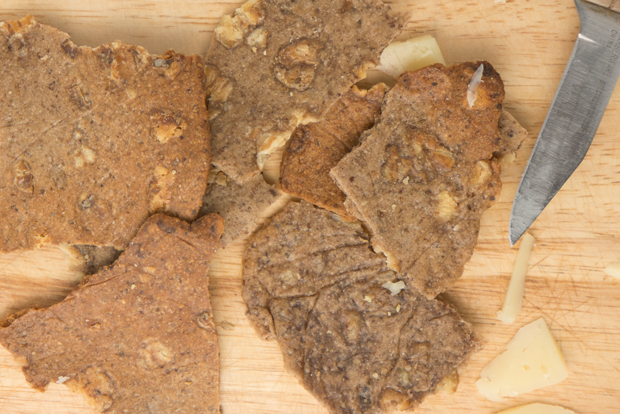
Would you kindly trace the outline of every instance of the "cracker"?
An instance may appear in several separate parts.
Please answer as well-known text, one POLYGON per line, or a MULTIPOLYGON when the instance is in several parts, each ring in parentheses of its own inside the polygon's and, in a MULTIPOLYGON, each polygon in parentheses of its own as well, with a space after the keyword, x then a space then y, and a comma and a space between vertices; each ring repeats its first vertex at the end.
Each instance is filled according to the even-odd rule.
POLYGON ((407 19, 405 15, 394 12, 380 0, 320 0, 314 1, 270 0, 250 0, 232 14, 223 17, 206 58, 209 95, 208 103, 212 130, 213 164, 240 184, 257 175, 262 169, 269 154, 284 144, 298 125, 318 120, 330 106, 358 80, 364 77, 367 68, 378 64, 381 52, 401 30, 407 19))
POLYGON ((503 110, 499 120, 499 127, 500 137, 499 150, 495 153, 495 157, 499 160, 501 166, 506 167, 515 160, 517 151, 521 146, 528 134, 526 129, 521 126, 514 116, 507 111, 503 110))
POLYGON ((96 273, 104 267, 111 265, 117 260, 121 253, 122 252, 112 247, 103 246, 75 245, 75 247, 79 253, 83 256, 84 260, 83 271, 85 275, 91 275, 96 273))
POLYGON ((458 381, 457 369, 480 347, 471 326, 461 318, 453 307, 438 300, 426 298, 404 283, 399 287, 396 274, 386 267, 384 257, 371 251, 367 238, 358 223, 343 223, 336 215, 303 202, 290 204, 250 238, 250 243, 244 257, 244 281, 243 296, 248 306, 248 316, 263 339, 276 339, 281 349, 286 369, 333 413, 377 413, 414 408, 428 395, 443 387, 455 386, 458 381))
POLYGON ((224 249, 235 241, 252 233, 257 227, 261 214, 281 198, 282 193, 265 182, 261 174, 240 186, 220 172, 217 177, 209 186, 203 200, 203 206, 200 211, 199 215, 217 213, 224 219, 225 229, 220 244, 221 248, 224 249))
POLYGON ((0 326, 8 326, 0 330, 0 343, 24 364, 23 373, 31 386, 41 391, 52 381, 63 383, 76 392, 82 393, 99 409, 107 413, 202 412, 219 414, 219 361, 217 337, 209 296, 207 274, 210 260, 216 251, 223 228, 222 219, 216 215, 205 216, 191 224, 163 215, 154 215, 149 218, 130 245, 115 264, 88 278, 63 301, 46 309, 32 310, 24 314, 9 316, 0 326))
POLYGON ((30 16, 20 21, 6 22, 0 24, 0 108, 0 232, 0 252, 33 248, 44 243, 64 243, 106 246, 124 249, 151 212, 165 212, 191 221, 197 215, 205 191, 210 157, 210 141, 205 100, 206 95, 202 59, 197 56, 185 56, 171 51, 161 56, 150 55, 142 48, 116 42, 93 49, 74 45, 66 33, 38 23, 30 16))
POLYGON ((333 105, 325 116, 318 122, 299 126, 293 134, 284 153, 280 169, 280 189, 289 194, 303 199, 308 202, 336 213, 348 220, 355 220, 344 208, 345 195, 338 187, 329 175, 329 171, 353 148, 359 144, 360 135, 374 125, 375 119, 379 115, 382 101, 387 88, 384 84, 378 84, 369 91, 361 90, 354 87, 346 93, 333 105))
POLYGON ((365 136, 363 143, 342 159, 330 173, 354 205, 372 233, 373 248, 386 254, 389 267, 429 298, 433 298, 451 286, 460 276, 476 245, 481 214, 493 203, 501 188, 499 163, 492 156, 499 148, 498 122, 502 109, 504 94, 503 84, 498 74, 488 62, 476 62, 445 67, 439 64, 401 75, 395 87, 386 94, 380 120, 365 136), (472 76, 480 64, 484 65, 483 82, 478 86, 476 102, 470 108, 466 94, 472 76))

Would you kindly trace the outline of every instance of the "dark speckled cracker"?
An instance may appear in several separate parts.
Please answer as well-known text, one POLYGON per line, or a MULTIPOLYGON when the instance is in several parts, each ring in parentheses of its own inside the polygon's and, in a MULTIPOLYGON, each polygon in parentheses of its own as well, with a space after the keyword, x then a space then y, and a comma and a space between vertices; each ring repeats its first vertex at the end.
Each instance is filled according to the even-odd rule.
POLYGON ((248 308, 248 315, 261 338, 277 340, 283 356, 286 369, 334 414, 366 413, 375 414, 415 408, 425 397, 442 389, 454 390, 458 381, 457 371, 480 346, 469 323, 463 320, 455 309, 442 301, 426 298, 408 284, 397 282, 397 275, 388 269, 383 256, 372 252, 366 236, 359 223, 345 223, 334 214, 302 202, 290 204, 251 237, 244 257, 243 296, 248 308))
POLYGON ((94 48, 78 47, 71 42, 67 34, 26 17, 22 21, 0 23, 0 161, 0 252, 33 248, 43 243, 66 243, 113 247, 123 250, 150 214, 164 212, 189 220, 196 217, 205 191, 210 158, 210 141, 205 100, 206 94, 202 58, 168 52, 161 56, 150 55, 141 47, 115 43, 94 48))
POLYGON ((208 103, 212 132, 213 164, 240 184, 257 175, 262 169, 269 154, 284 144, 298 125, 318 120, 355 82, 365 76, 366 69, 378 64, 381 51, 399 34, 408 17, 395 12, 381 0, 321 0, 305 1, 283 0, 250 0, 230 15, 224 16, 216 29, 211 48, 206 57, 208 86, 210 95, 208 103))
POLYGON ((207 272, 223 230, 223 220, 217 215, 205 216, 192 224, 164 215, 155 215, 150 217, 115 264, 88 278, 63 301, 46 309, 32 310, 24 314, 11 315, 0 324, 0 343, 24 364, 23 371, 27 381, 36 389, 43 391, 49 382, 63 383, 76 392, 83 393, 102 411, 109 414, 132 413, 219 413, 219 359, 217 337, 209 296, 207 272))

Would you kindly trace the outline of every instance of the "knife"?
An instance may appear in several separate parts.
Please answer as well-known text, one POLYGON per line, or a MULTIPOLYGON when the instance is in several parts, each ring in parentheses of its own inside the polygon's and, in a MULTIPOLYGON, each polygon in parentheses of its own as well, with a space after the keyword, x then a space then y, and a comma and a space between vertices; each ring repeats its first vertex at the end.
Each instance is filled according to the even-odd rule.
POLYGON ((521 180, 512 208, 509 227, 509 238, 511 246, 515 244, 539 215, 583 160, 597 130, 620 74, 620 0, 575 0, 581 24, 581 28, 572 53, 521 180))

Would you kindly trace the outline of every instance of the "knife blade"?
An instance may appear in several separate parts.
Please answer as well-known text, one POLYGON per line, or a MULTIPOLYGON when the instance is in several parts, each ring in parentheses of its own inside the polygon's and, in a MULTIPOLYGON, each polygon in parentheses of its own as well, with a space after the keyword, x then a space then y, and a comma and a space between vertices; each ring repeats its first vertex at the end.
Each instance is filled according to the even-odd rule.
POLYGON ((581 24, 580 32, 568 63, 521 180, 512 208, 509 227, 509 237, 511 246, 515 244, 540 214, 583 160, 595 135, 620 74, 620 0, 575 0, 581 24))

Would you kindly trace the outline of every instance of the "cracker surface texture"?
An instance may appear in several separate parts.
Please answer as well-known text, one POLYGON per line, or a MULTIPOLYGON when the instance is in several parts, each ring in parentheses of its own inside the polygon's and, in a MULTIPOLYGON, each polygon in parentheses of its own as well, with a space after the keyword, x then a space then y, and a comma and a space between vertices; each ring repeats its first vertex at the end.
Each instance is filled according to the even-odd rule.
POLYGON ((222 219, 216 215, 205 216, 191 224, 164 215, 154 215, 149 218, 130 245, 114 265, 88 278, 62 302, 45 309, 33 310, 21 315, 11 315, 0 324, 0 343, 18 359, 24 361, 23 373, 32 387, 43 391, 48 383, 60 381, 74 391, 84 394, 96 407, 106 413, 219 413, 219 351, 209 295, 207 274, 210 260, 216 251, 223 228, 222 219))
POLYGON ((185 56, 171 51, 161 56, 150 55, 141 47, 115 43, 94 48, 79 47, 72 43, 67 34, 39 23, 29 16, 21 20, 0 23, 0 188, 0 252, 33 248, 46 243, 63 243, 108 246, 123 250, 151 213, 164 212, 188 220, 196 217, 205 191, 210 157, 210 136, 205 102, 206 92, 203 62, 199 56, 185 56))
POLYGON ((230 15, 224 16, 216 29, 211 48, 206 57, 207 69, 208 102, 213 138, 213 164, 240 184, 259 173, 268 157, 276 148, 283 146, 298 125, 318 120, 330 106, 357 81, 365 76, 366 69, 378 64, 380 53, 400 31, 407 19, 405 15, 394 12, 380 0, 325 0, 311 1, 275 0, 250 0, 230 15))
POLYGON ((475 62, 446 67, 439 64, 401 75, 395 87, 386 94, 380 119, 365 135, 362 144, 342 159, 330 174, 348 197, 349 205, 354 205, 353 213, 367 223, 371 231, 373 249, 386 255, 389 267, 408 283, 420 290, 428 298, 433 298, 451 286, 460 276, 476 245, 481 214, 493 203, 501 188, 499 164, 493 154, 501 148, 498 127, 504 95, 503 83, 497 73, 488 62, 475 62), (469 82, 480 64, 484 65, 483 82, 478 86, 476 103, 470 108, 466 95, 469 82))
POLYGON ((379 115, 382 101, 387 89, 384 84, 379 84, 368 91, 360 90, 355 87, 348 91, 333 105, 325 116, 318 122, 299 126, 294 132, 284 153, 280 169, 280 187, 284 192, 301 198, 313 204, 331 211, 350 221, 356 219, 345 210, 344 202, 346 197, 329 175, 329 171, 348 153, 359 144, 361 134, 374 125, 375 120, 379 115))
POLYGON ((210 183, 203 200, 203 206, 200 211, 200 215, 215 213, 219 214, 224 220, 225 228, 220 244, 221 248, 225 248, 237 240, 251 234, 257 227, 261 214, 281 198, 282 193, 265 182, 261 174, 242 185, 240 185, 220 172, 214 181, 210 183))
POLYGON ((252 236, 244 257, 243 296, 248 307, 248 316, 263 339, 276 339, 281 349, 286 369, 333 413, 380 413, 415 408, 426 396, 444 388, 455 388, 458 381, 457 370, 479 346, 471 327, 450 305, 434 299, 429 300, 401 281, 386 266, 384 257, 371 251, 367 238, 359 223, 345 223, 334 214, 302 202, 290 204, 252 236))

